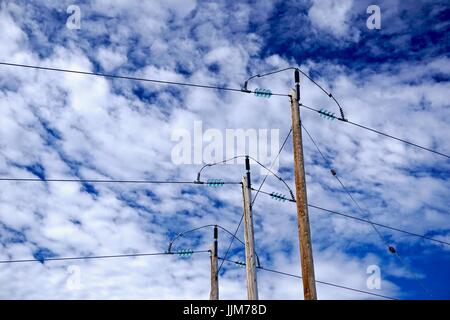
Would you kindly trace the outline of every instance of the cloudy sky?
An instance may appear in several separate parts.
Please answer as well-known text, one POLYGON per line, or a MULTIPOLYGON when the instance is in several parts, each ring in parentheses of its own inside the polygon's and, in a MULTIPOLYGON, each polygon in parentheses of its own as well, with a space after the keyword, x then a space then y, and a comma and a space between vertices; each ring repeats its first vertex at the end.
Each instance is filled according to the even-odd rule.
MULTIPOLYGON (((202 1, 186 0, 152 1, 11 1, 0 1, 0 62, 5 62, 239 88, 249 76, 297 65, 338 98, 348 119, 449 155, 450 151, 449 131, 450 107, 448 99, 450 75, 449 48, 450 10, 447 1, 409 1, 295 0, 202 1), (367 7, 373 3, 381 7, 381 30, 366 27, 367 7), (68 28, 73 23, 67 10, 70 5, 78 5, 81 13, 80 28, 68 28)), ((40 262, 0 264, 0 298, 7 299, 209 299, 209 254, 196 254, 189 258, 163 256, 77 261, 42 262, 45 258, 163 252, 175 234, 207 224, 218 224, 234 232, 242 213, 242 193, 239 185, 226 185, 220 188, 185 184, 115 184, 0 181, 0 260, 36 259, 40 262)), ((248 94, 45 71, 0 65, 0 178, 101 179, 193 181, 206 158, 201 158, 208 141, 192 146, 192 162, 180 164, 172 159, 178 133, 185 132, 193 139, 195 124, 201 121, 202 131, 211 130, 223 138, 224 155, 246 153, 226 145, 225 130, 248 129, 279 133, 272 143, 279 147, 290 129, 289 97, 275 96, 267 99, 248 94), (200 149, 200 159, 193 157, 200 149)), ((304 147, 308 200, 312 204, 450 242, 450 161, 446 158, 340 122, 328 120, 304 109, 302 113, 304 124, 364 212, 360 211, 331 175, 328 166, 305 134, 304 147)), ((310 208, 310 212, 316 279, 401 299, 450 298, 450 246, 380 228, 383 238, 397 249, 403 263, 393 255, 370 225, 310 208), (381 289, 368 288, 368 266, 378 266, 381 273, 381 289)), ((256 250, 264 267, 300 275, 299 254, 295 204, 278 202, 261 193, 254 204, 256 250)), ((260 299, 303 299, 302 285, 299 279, 258 271, 260 299)), ((225 262, 220 273, 220 295, 222 299, 246 299, 245 270, 225 262)), ((302 103, 339 114, 334 102, 305 78, 301 79, 302 103)), ((252 81, 248 89, 265 88, 288 95, 293 85, 292 70, 252 81)), ((245 171, 242 163, 233 162, 203 170, 202 178, 239 182, 245 171)), ((174 243, 174 249, 208 250, 212 240, 212 228, 204 228, 174 243)), ((318 299, 371 299, 375 297, 317 283, 318 299)), ((290 139, 280 156, 278 172, 293 189, 292 144, 290 139)), ((270 174, 262 190, 289 194, 284 185, 270 174)), ((228 257, 233 260, 244 260, 243 246, 235 241, 228 257)), ((257 187, 266 174, 252 161, 252 182, 257 187)), ((224 256, 231 237, 220 231, 219 255, 224 256)), ((267 160, 260 152, 252 155, 268 165, 275 152, 267 160)), ((271 144, 259 133, 257 139, 270 150, 271 144)), ((243 239, 242 227, 237 235, 243 239)))

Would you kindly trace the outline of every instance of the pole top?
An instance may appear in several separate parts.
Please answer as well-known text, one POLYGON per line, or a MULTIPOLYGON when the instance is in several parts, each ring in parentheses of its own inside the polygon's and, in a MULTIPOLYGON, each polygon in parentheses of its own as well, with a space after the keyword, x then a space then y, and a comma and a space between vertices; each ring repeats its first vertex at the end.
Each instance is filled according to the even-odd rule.
POLYGON ((300 73, 298 69, 295 69, 294 76, 295 74, 295 82, 297 85, 300 81, 300 73))

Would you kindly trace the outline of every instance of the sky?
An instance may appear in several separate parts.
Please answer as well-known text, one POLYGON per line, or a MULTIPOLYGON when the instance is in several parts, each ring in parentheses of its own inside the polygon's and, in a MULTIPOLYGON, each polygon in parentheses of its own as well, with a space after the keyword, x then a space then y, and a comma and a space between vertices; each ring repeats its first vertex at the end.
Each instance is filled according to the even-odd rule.
MULTIPOLYGON (((38 182, 0 181, 0 261, 38 259, 30 263, 0 263, 0 299, 209 299, 210 259, 207 252, 190 257, 164 256, 47 262, 44 258, 165 252, 172 238, 180 232, 215 223, 233 232, 242 214, 242 190, 238 183, 215 188, 204 185, 45 182, 46 179, 85 179, 194 181, 200 168, 211 159, 224 160, 228 154, 241 155, 249 153, 268 167, 291 127, 290 104, 288 96, 263 98, 251 94, 63 73, 0 65, 0 178, 35 178, 38 182), (236 148, 225 140, 227 130, 253 130, 266 153, 236 148), (188 138, 190 154, 182 164, 173 159, 182 137, 188 138), (209 154, 208 143, 215 140, 223 152, 209 154), (204 141, 195 139, 200 122, 204 141)), ((0 62, 21 64, 235 88, 240 88, 249 76, 297 66, 337 98, 349 120, 396 136, 449 155, 450 151, 449 131, 450 105, 448 101, 450 74, 450 7, 447 1, 276 0, 220 1, 171 0, 165 1, 0 1, 0 62), (367 28, 368 5, 380 7, 380 29, 367 28), (80 8, 79 28, 72 28, 74 10, 67 10, 72 4, 80 8)), ((308 203, 445 241, 450 242, 450 163, 449 159, 338 121, 321 118, 318 114, 302 108, 302 122, 330 163, 326 163, 304 131, 303 136, 308 203), (355 205, 328 170, 332 166, 362 210, 355 205)), ((382 240, 369 224, 309 208, 316 280, 401 299, 450 299, 449 246, 381 228, 382 240), (379 271, 381 288, 368 287, 374 265, 379 271), (395 247, 401 259, 387 251, 387 244, 395 247)), ((301 275, 295 203, 276 201, 265 194, 258 194, 253 207, 256 252, 263 267, 301 275)), ((260 299, 303 299, 301 280, 259 270, 257 275, 260 299)), ((220 299, 246 299, 245 269, 224 262, 219 279, 220 299)), ((301 103, 316 108, 340 114, 336 106, 318 87, 301 77, 301 103)), ((269 88, 273 93, 289 94, 294 85, 292 70, 252 80, 248 89, 269 88)), ((203 169, 201 179, 221 179, 228 182, 240 182, 246 170, 240 160, 203 169)), ((176 240, 174 250, 208 250, 212 244, 213 228, 204 228, 176 240)), ((294 189, 292 140, 288 139, 274 170, 294 189)), ((318 299, 374 299, 378 297, 317 283, 318 299)), ((287 187, 270 174, 261 190, 289 195, 287 187)), ((245 257, 244 247, 235 240, 227 258, 241 262, 245 257)), ((267 172, 251 161, 252 184, 258 187, 267 172)), ((231 237, 219 230, 219 256, 224 256, 231 237)), ((242 226, 236 235, 243 240, 242 226)))

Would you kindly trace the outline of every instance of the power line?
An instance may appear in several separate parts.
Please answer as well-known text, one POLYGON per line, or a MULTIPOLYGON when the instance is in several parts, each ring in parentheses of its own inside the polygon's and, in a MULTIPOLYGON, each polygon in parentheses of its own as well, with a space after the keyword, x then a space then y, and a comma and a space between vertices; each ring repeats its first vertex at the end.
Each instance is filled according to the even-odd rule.
MULTIPOLYGON (((103 259, 119 258, 142 257, 158 256, 177 255, 177 252, 157 252, 153 253, 139 253, 127 254, 107 255, 87 256, 65 257, 46 258, 38 259, 31 259, 9 260, 0 260, 0 264, 23 263, 38 262, 42 263, 46 262, 59 261, 84 260, 103 259)), ((375 294, 368 292, 355 289, 334 284, 321 281, 317 281, 317 282, 354 291, 375 295, 386 298, 395 299, 384 296, 375 294)), ((297 278, 301 279, 301 277, 299 276, 275 270, 269 269, 259 266, 257 268, 265 271, 272 272, 297 278)), ((210 250, 198 250, 196 251, 189 251, 189 254, 210 253, 210 250)), ((237 264, 237 262, 229 260, 224 260, 223 258, 219 258, 221 260, 237 264)))
MULTIPOLYGON (((376 225, 376 226, 407 234, 413 236, 421 238, 427 240, 450 246, 450 243, 445 241, 423 235, 406 230, 375 222, 365 219, 347 214, 342 213, 334 210, 328 209, 312 204, 308 204, 309 207, 333 214, 352 219, 362 222, 376 225)), ((262 190, 261 189, 260 193, 274 197, 273 194, 262 190)), ((297 201, 286 198, 284 199, 290 202, 295 202, 297 201)), ((253 187, 252 190, 256 191, 253 187)))
MULTIPOLYGON (((349 287, 329 282, 327 282, 319 280, 315 280, 316 283, 320 283, 321 284, 335 287, 343 289, 361 293, 365 294, 384 298, 392 300, 398 300, 398 299, 384 295, 373 293, 366 291, 349 287)), ((261 267, 260 269, 266 271, 279 274, 288 276, 300 279, 302 279, 302 277, 297 275, 287 273, 271 269, 269 269, 261 267)))
MULTIPOLYGON (((252 92, 247 89, 249 81, 255 78, 259 78, 271 75, 289 70, 295 70, 299 72, 303 75, 315 85, 322 91, 330 98, 333 100, 338 107, 341 115, 341 119, 339 120, 346 121, 348 120, 345 117, 343 109, 340 104, 330 91, 329 93, 327 90, 326 90, 319 84, 308 75, 308 74, 297 67, 288 67, 286 68, 262 74, 258 74, 254 75, 247 79, 244 83, 244 88, 243 90, 247 92, 252 92)), ((300 101, 300 97, 296 97, 299 99, 300 101)))
POLYGON ((322 211, 348 218, 353 219, 358 221, 376 225, 376 226, 392 230, 398 232, 404 233, 409 235, 421 238, 427 240, 450 246, 450 243, 445 241, 433 238, 418 234, 413 232, 382 224, 361 218, 354 216, 346 214, 332 210, 317 206, 312 204, 308 204, 309 207, 317 209, 322 211))
MULTIPOLYGON (((328 282, 325 281, 315 280, 316 282, 324 285, 336 287, 338 288, 370 295, 380 297, 391 300, 398 300, 398 299, 388 296, 374 293, 362 290, 349 287, 328 282)), ((259 266, 257 269, 286 276, 293 277, 293 278, 302 279, 302 276, 297 275, 284 272, 259 266)), ((245 262, 234 261, 218 257, 221 259, 221 260, 241 266, 245 266, 245 262)))
MULTIPOLYGON (((362 214, 366 214, 359 204, 354 198, 345 186, 337 175, 336 171, 331 167, 331 161, 323 154, 315 141, 309 132, 306 128, 302 123, 302 127, 305 131, 312 142, 326 163, 326 164, 330 170, 333 176, 339 183, 344 191, 358 208, 362 214)), ((382 240, 386 245, 389 249, 389 245, 385 238, 370 220, 367 220, 382 240)))
POLYGON ((200 170, 198 171, 197 176, 196 182, 201 183, 202 183, 201 178, 201 174, 204 169, 208 167, 210 167, 221 164, 224 164, 230 161, 232 161, 239 158, 243 158, 247 156, 243 155, 237 155, 239 156, 234 156, 234 157, 212 163, 208 163, 202 166, 200 170))
MULTIPOLYGON (((239 229, 242 223, 244 216, 244 214, 242 214, 239 222, 238 225, 235 230, 233 236, 230 241, 229 246, 228 244, 227 250, 225 254, 225 259, 228 255, 234 240, 239 229)), ((218 269, 217 273, 219 274, 220 271, 222 267, 225 260, 223 260, 222 261, 218 269)))
MULTIPOLYGON (((259 190, 259 193, 271 196, 273 196, 273 194, 263 190, 259 190)), ((286 197, 283 199, 286 200, 290 202, 296 202, 296 200, 294 199, 290 199, 286 197)), ((252 189, 251 187, 252 191, 258 191, 258 190, 252 187, 252 189)))
MULTIPOLYGON (((125 76, 107 74, 81 71, 57 68, 35 66, 33 65, 18 64, 14 63, 0 62, 0 65, 18 67, 35 69, 40 70, 52 71, 69 73, 104 77, 149 82, 172 85, 176 85, 194 87, 209 89, 231 91, 245 93, 255 93, 254 91, 241 89, 199 84, 169 81, 125 76)), ((445 157, 450 159, 449 155, 440 152, 394 136, 368 127, 348 120, 343 117, 341 111, 341 119, 332 115, 329 116, 333 118, 373 132, 384 136, 413 146, 445 157)), ((299 69, 298 70, 314 83, 331 98, 336 102, 342 112, 342 109, 340 105, 331 93, 329 93, 314 81, 305 73, 299 69)), ((320 110, 318 110, 300 103, 300 106, 320 114, 320 110)), ((271 95, 278 96, 290 96, 289 94, 271 93, 271 95)), ((286 68, 281 71, 287 70, 293 68, 286 68)))
MULTIPOLYGON (((266 174, 257 191, 254 198, 253 199, 251 204, 253 205, 258 195, 258 194, 263 186, 276 161, 280 155, 291 134, 292 133, 292 129, 291 127, 279 150, 270 167, 270 170, 267 170, 266 174)), ((293 197, 292 192, 289 187, 288 188, 291 192, 292 199, 293 197)), ((285 183, 284 180, 282 180, 286 186, 287 185, 286 182, 285 183)))
MULTIPOLYGON (((240 156, 235 156, 231 158, 220 161, 213 163, 205 164, 199 171, 197 175, 197 179, 196 181, 200 182, 200 179, 202 171, 207 167, 211 167, 219 164, 223 164, 230 161, 234 160, 238 158, 245 157, 244 155, 238 155, 240 156)), ((244 214, 242 214, 239 222, 237 227, 232 235, 232 237, 226 251, 225 257, 227 257, 235 238, 237 238, 237 233, 243 220, 244 214)), ((217 271, 218 275, 223 265, 223 261, 222 261, 217 271)))
POLYGON ((185 234, 197 231, 205 228, 212 227, 219 227, 218 225, 210 224, 206 225, 205 225, 188 230, 177 234, 170 242, 168 247, 168 251, 169 253, 172 252, 172 247, 174 242, 179 238, 183 237, 185 234))
MULTIPOLYGON (((128 80, 148 82, 162 84, 183 86, 226 91, 245 93, 257 93, 253 91, 243 91, 242 89, 226 87, 209 85, 198 84, 194 83, 181 82, 162 80, 143 78, 138 77, 124 76, 108 74, 93 72, 89 72, 49 67, 44 67, 32 65, 21 64, 5 62, 0 62, 0 65, 33 69, 40 70, 68 73, 85 75, 119 79, 128 80)), ((290 96, 287 94, 275 93, 271 93, 271 95, 278 96, 290 96)))
MULTIPOLYGON (((297 70, 315 85, 329 97, 333 100, 338 107, 341 115, 341 118, 337 117, 332 114, 327 114, 328 117, 339 120, 346 123, 365 129, 384 136, 410 145, 419 148, 439 155, 450 159, 450 155, 445 154, 441 152, 425 147, 417 144, 380 131, 351 121, 345 118, 344 112, 342 107, 338 101, 333 95, 332 93, 327 91, 323 87, 310 77, 307 73, 296 67, 288 67, 283 69, 270 72, 263 74, 258 74, 251 77, 245 81, 244 86, 244 90, 247 92, 252 92, 246 88, 249 81, 257 77, 264 77, 270 75, 288 70, 297 70)), ((321 114, 323 113, 319 110, 300 103, 299 105, 317 113, 321 114)))
MULTIPOLYGON (((272 162, 271 166, 269 168, 253 157, 245 155, 241 155, 235 156, 231 158, 216 162, 212 163, 205 164, 199 171, 197 174, 197 178, 196 182, 202 183, 201 178, 201 174, 203 170, 207 167, 210 167, 221 164, 224 164, 230 161, 240 158, 245 158, 247 157, 266 170, 266 175, 264 179, 264 182, 268 175, 270 173, 275 176, 278 180, 282 182, 289 191, 290 194, 293 199, 294 197, 293 193, 291 189, 284 179, 283 179, 273 171, 272 172, 272 168, 279 155, 285 144, 289 136, 292 131, 292 129, 291 129, 283 143, 278 153, 272 162)), ((255 201, 252 201, 252 206, 254 202, 255 201)), ((258 195, 256 194, 255 198, 258 195)))
MULTIPOLYGON (((292 128, 291 128, 282 145, 279 150, 270 167, 270 169, 267 169, 264 165, 263 167, 268 170, 258 190, 260 190, 268 176, 269 173, 272 172, 272 168, 282 151, 292 131, 292 128)), ((240 220, 235 230, 233 237, 232 237, 228 247, 225 255, 225 259, 226 259, 230 250, 235 237, 242 223, 244 216, 244 212, 241 216, 240 220)), ((253 204, 257 196, 259 191, 258 191, 250 205, 251 206, 253 206, 253 204)), ((224 261, 223 259, 222 261, 219 268, 218 267, 218 272, 220 271, 223 265, 224 261)), ((287 186, 287 184, 280 177, 279 179, 287 186)), ((257 162, 258 164, 262 165, 261 163, 257 162)), ((289 185, 288 188, 290 190, 289 185)), ((251 158, 254 160, 256 159, 251 158)))
MULTIPOLYGON (((185 231, 178 234, 170 241, 168 248, 168 252, 171 252, 173 244, 177 239, 183 237, 187 234, 193 232, 206 228, 212 227, 216 227, 220 229, 230 235, 238 241, 243 245, 245 246, 245 243, 240 238, 236 236, 230 231, 224 227, 220 225, 214 224, 208 224, 185 231)), ((259 258, 257 254, 255 253, 257 260, 258 266, 259 264, 259 258)))
MULTIPOLYGON (((32 259, 10 260, 0 260, 0 264, 16 263, 39 262, 43 263, 49 261, 56 261, 79 260, 101 259, 120 258, 138 257, 151 256, 176 255, 180 253, 174 252, 157 252, 155 253, 138 253, 128 254, 106 255, 88 256, 66 257, 45 258, 39 259, 32 259)), ((211 251, 209 250, 199 250, 197 251, 189 251, 189 254, 193 254, 206 253, 211 251)))
MULTIPOLYGON (((347 120, 343 120, 337 117, 332 114, 327 114, 327 117, 329 117, 333 119, 337 119, 343 122, 343 123, 347 123, 358 127, 378 134, 387 137, 404 143, 415 147, 447 158, 450 159, 450 156, 441 152, 422 146, 404 139, 399 138, 390 134, 385 133, 375 129, 347 120)), ((323 115, 322 111, 305 105, 301 103, 300 102, 300 106, 312 111, 316 112, 323 115)))
MULTIPOLYGON (((266 169, 267 172, 265 178, 269 175, 267 174, 270 173, 275 176, 278 180, 282 182, 288 190, 292 199, 296 198, 295 197, 292 190, 286 182, 286 181, 272 171, 272 168, 274 164, 274 161, 272 164, 270 168, 269 168, 261 163, 257 160, 251 157, 248 157, 253 160, 265 169, 266 169)), ((252 202, 252 206, 255 200, 255 198, 252 202)), ((263 184, 263 181, 260 186, 261 188, 263 184)), ((281 149, 280 147, 280 151, 284 146, 284 143, 281 149)), ((288 134, 287 139, 289 136, 288 134)), ((288 139, 284 140, 287 141, 287 140, 288 139)))
MULTIPOLYGON (((4 181, 27 182, 67 182, 90 183, 118 183, 141 184, 194 184, 198 185, 198 184, 202 185, 203 184, 207 185, 206 183, 193 181, 180 181, 146 180, 115 180, 93 179, 51 179, 29 178, 0 178, 0 181, 4 181)), ((221 184, 230 184, 232 185, 241 184, 241 182, 221 182, 221 184)))
MULTIPOLYGON (((162 84, 184 86, 246 93, 258 93, 256 92, 247 90, 225 87, 183 82, 179 82, 114 75, 100 73, 80 71, 56 68, 42 67, 30 65, 0 62, 0 65, 27 68, 39 70, 62 72, 68 73, 129 80, 150 82, 162 84)), ((96 183, 134 183, 157 184, 204 184, 198 181, 189 182, 183 181, 162 181, 140 180, 97 180, 75 179, 43 179, 21 178, 0 178, 0 181, 46 182, 63 182, 96 183)), ((332 117, 359 127, 402 142, 422 149, 448 158, 450 159, 450 156, 428 148, 419 145, 353 122, 346 120, 341 107, 335 98, 303 72, 299 70, 303 74, 310 80, 318 86, 336 102, 340 109, 342 118, 332 117)), ((125 257, 136 256, 146 256, 166 254, 173 254, 171 253, 154 253, 152 254, 138 254, 124 255, 102 256, 76 257, 68 258, 54 258, 44 259, 7 261, 10 262, 50 261, 61 260, 92 259, 125 257)), ((339 182, 344 190, 363 213, 363 210, 349 192, 337 176, 333 174, 339 182)), ((374 223, 369 220, 361 219, 371 224, 380 237, 386 242, 383 236, 376 228, 374 223)), ((242 221, 242 217, 228 248, 227 255, 229 250, 242 221)), ((255 201, 258 194, 268 175, 267 173, 252 203, 255 201)), ((319 113, 321 111, 299 104, 302 106, 319 113)), ((283 96, 291 96, 287 94, 282 94, 272 93, 272 95, 283 96)), ((239 182, 229 182, 224 184, 242 184, 239 182)), ((260 268, 267 271, 278 272, 278 271, 260 268)), ((424 238, 435 241, 435 239, 422 236, 424 238)), ((397 252, 396 254, 400 260, 401 259, 397 252)), ((0 263, 8 263, 1 260, 0 263)), ((408 233, 413 235, 420 236, 412 233, 408 233)), ((319 284, 324 282, 317 281, 319 284)))
MULTIPOLYGON (((341 186, 344 191, 349 197, 363 215, 367 215, 367 210, 364 210, 356 200, 351 194, 337 175, 336 171, 331 167, 331 162, 321 151, 318 145, 313 138, 307 129, 306 129, 302 123, 303 128, 321 155, 328 166, 332 175, 334 176, 341 186)), ((389 251, 394 254, 404 267, 408 269, 407 265, 398 252, 396 248, 390 246, 388 242, 373 222, 368 219, 367 220, 376 232, 380 238, 385 244, 389 251)), ((421 288, 431 297, 433 297, 431 293, 420 280, 413 272, 411 272, 414 278, 421 288)))

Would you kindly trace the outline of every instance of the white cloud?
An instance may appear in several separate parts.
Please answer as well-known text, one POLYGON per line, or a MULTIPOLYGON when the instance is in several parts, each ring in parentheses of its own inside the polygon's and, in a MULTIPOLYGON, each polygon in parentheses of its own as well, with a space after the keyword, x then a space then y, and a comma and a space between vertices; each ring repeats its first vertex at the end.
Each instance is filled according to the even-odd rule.
POLYGON ((338 37, 348 38, 356 36, 351 29, 350 20, 351 11, 353 4, 353 0, 314 0, 312 5, 308 12, 308 15, 313 25, 317 28, 323 31, 334 35, 338 37))
POLYGON ((102 66, 105 71, 109 72, 119 67, 124 64, 127 60, 127 59, 126 55, 120 52, 111 50, 107 48, 103 47, 98 49, 98 58, 102 66))
POLYGON ((27 39, 26 34, 15 24, 10 15, 3 10, 0 10, 0 28, 2 31, 0 37, 1 43, 9 45, 2 45, 0 48, 0 57, 5 58, 15 56, 20 56, 20 50, 23 45, 27 39))

